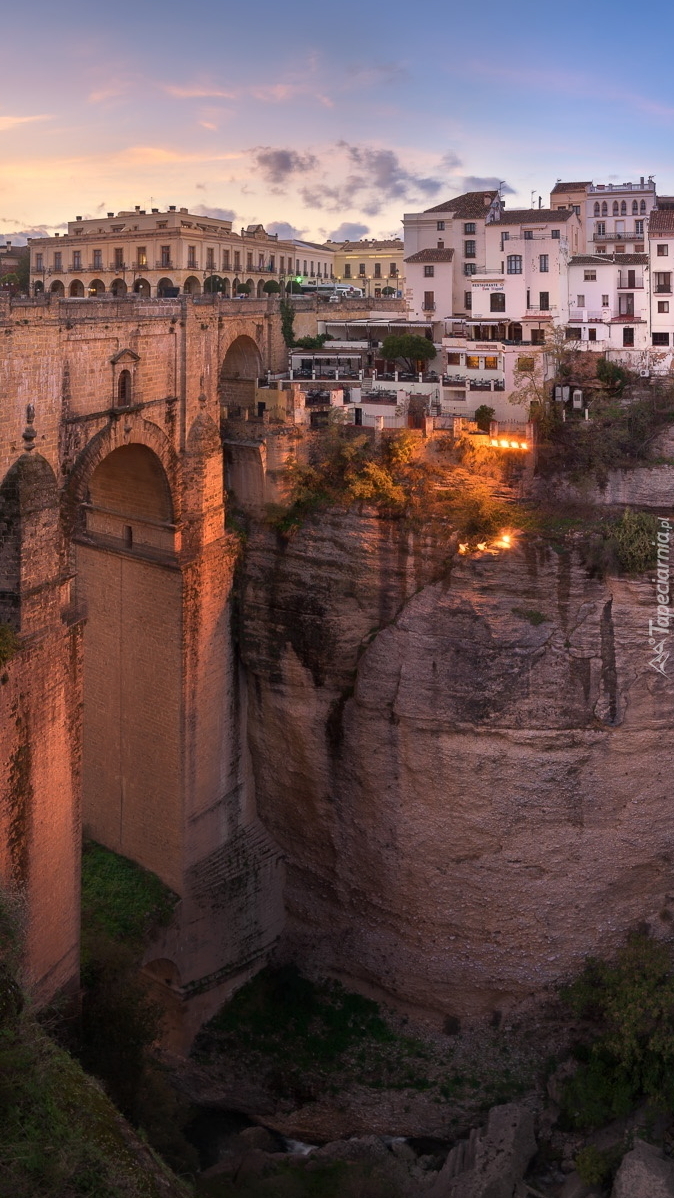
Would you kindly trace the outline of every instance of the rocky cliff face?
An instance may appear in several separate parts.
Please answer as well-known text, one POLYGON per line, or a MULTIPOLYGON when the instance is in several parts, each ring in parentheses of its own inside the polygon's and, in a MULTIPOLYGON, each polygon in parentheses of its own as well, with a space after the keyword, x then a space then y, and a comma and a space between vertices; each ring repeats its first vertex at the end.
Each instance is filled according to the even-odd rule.
POLYGON ((648 620, 654 613, 654 586, 647 580, 592 580, 572 552, 558 552, 539 542, 453 560, 442 542, 407 533, 398 522, 334 512, 305 525, 288 544, 260 526, 249 539, 242 581, 242 650, 249 678, 250 732, 261 817, 288 856, 289 943, 300 959, 390 995, 418 1010, 457 1017, 506 1010, 570 973, 588 953, 608 953, 630 927, 646 920, 662 932, 674 916, 674 824, 672 818, 672 681, 649 667, 648 620))

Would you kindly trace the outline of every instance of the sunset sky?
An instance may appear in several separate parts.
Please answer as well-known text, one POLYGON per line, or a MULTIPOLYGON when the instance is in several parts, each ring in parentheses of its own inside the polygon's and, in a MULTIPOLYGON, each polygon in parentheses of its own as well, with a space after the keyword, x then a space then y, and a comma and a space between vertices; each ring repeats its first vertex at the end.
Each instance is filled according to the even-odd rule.
POLYGON ((474 4, 427 0, 422 6, 393 0, 235 4, 227 0, 204 0, 197 4, 147 0, 84 3, 79 0, 29 0, 4 8, 0 117, 0 240, 61 229, 66 220, 139 205, 165 208, 169 203, 233 219, 236 227, 258 220, 274 231, 314 238, 397 234, 402 213, 428 207, 462 190, 505 182, 508 206, 527 206, 542 193, 545 201, 556 178, 620 182, 654 173, 660 193, 674 193, 674 73, 671 68, 673 7, 658 0, 643 10, 623 2, 561 6, 530 0, 474 4))

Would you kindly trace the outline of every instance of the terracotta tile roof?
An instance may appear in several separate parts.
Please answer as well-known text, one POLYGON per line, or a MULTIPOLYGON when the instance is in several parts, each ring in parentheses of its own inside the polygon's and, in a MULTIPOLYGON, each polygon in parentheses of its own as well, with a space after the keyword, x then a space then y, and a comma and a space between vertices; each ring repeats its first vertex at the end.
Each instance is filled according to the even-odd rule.
POLYGON ((664 210, 655 210, 650 213, 648 228, 649 237, 664 235, 669 234, 674 234, 674 211, 666 209, 664 210))
POLYGON ((473 219, 485 216, 494 200, 498 195, 498 190, 483 190, 485 191, 468 192, 426 210, 427 213, 436 213, 451 212, 456 219, 473 219))
POLYGON ((551 195, 559 192, 576 191, 591 185, 592 181, 578 181, 570 182, 560 181, 552 188, 551 195))
POLYGON ((403 242, 399 239, 380 240, 373 240, 356 241, 334 242, 329 241, 325 243, 324 247, 319 247, 350 253, 366 252, 374 250, 379 251, 389 250, 392 251, 401 251, 403 248, 403 242))
POLYGON ((569 265, 645 265, 649 263, 649 258, 647 254, 622 254, 619 253, 615 254, 581 255, 572 257, 569 261, 569 265))
POLYGON ((454 253, 454 249, 438 249, 429 248, 420 251, 404 259, 405 262, 412 263, 434 263, 449 262, 453 260, 454 253))
POLYGON ((503 211, 498 221, 494 222, 496 225, 503 224, 557 223, 566 221, 575 214, 569 209, 551 209, 535 208, 530 209, 503 211))

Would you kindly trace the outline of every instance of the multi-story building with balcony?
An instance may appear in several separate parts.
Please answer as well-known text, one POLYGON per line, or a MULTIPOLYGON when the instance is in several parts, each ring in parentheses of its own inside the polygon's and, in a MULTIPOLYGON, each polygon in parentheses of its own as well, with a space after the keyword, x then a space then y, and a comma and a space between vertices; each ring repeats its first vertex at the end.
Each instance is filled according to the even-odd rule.
POLYGON ((671 208, 658 209, 651 214, 649 225, 650 295, 650 340, 652 365, 657 369, 669 369, 674 355, 674 296, 672 288, 674 277, 674 203, 671 208))
POLYGON ((579 343, 578 348, 603 351, 616 351, 614 355, 629 364, 638 366, 649 343, 649 258, 647 254, 599 254, 574 256, 569 263, 568 275, 569 309, 566 338, 579 343))
POLYGON ((214 291, 233 296, 243 284, 251 295, 263 295, 265 282, 289 275, 288 262, 294 266, 294 246, 267 233, 262 225, 250 225, 239 234, 233 232, 231 222, 192 214, 185 208, 146 212, 138 207, 132 211, 108 214, 106 218, 69 221, 67 234, 30 240, 32 294, 45 292, 74 297, 137 294, 145 297, 214 291))
POLYGON ((657 203, 653 178, 641 177, 639 181, 616 184, 596 184, 592 182, 558 182, 552 190, 550 198, 550 208, 569 207, 580 217, 583 233, 578 253, 644 253, 649 217, 657 203))
POLYGON ((287 258, 286 262, 287 268, 286 273, 287 277, 304 286, 314 286, 319 287, 336 282, 335 267, 335 254, 333 248, 329 248, 322 244, 296 239, 291 242, 293 249, 293 258, 287 258))
POLYGON ((379 240, 368 239, 355 242, 347 241, 343 242, 327 241, 324 247, 334 254, 334 266, 335 282, 342 284, 350 284, 362 290, 364 295, 373 298, 395 296, 405 288, 405 274, 403 265, 404 249, 403 242, 399 239, 379 240))
POLYGON ((434 300, 436 313, 441 316, 470 314, 471 280, 474 274, 486 265, 486 227, 498 218, 504 206, 497 190, 465 193, 419 213, 406 213, 403 218, 405 259, 408 271, 413 257, 424 251, 452 250, 452 290, 451 305, 445 297, 444 288, 429 287, 422 279, 420 290, 416 272, 413 284, 411 277, 407 277, 405 293, 411 310, 416 316, 423 311, 425 292, 439 291, 434 300))

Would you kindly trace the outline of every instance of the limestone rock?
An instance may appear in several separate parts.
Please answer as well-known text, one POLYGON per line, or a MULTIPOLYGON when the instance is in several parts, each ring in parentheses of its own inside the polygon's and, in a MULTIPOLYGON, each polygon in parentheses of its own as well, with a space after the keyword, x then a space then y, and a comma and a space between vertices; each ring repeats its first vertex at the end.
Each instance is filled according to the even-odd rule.
POLYGON ((513 1103, 491 1108, 486 1128, 472 1141, 465 1163, 468 1167, 457 1173, 457 1161, 451 1152, 437 1179, 428 1190, 428 1198, 511 1198, 516 1184, 521 1180, 531 1158, 536 1150, 533 1114, 527 1107, 513 1103))
POLYGON ((633 1150, 624 1157, 616 1177, 611 1198, 674 1198, 674 1162, 665 1158, 661 1149, 638 1140, 633 1150))

